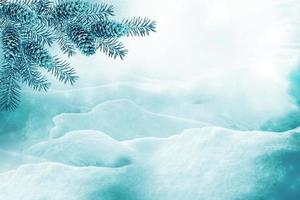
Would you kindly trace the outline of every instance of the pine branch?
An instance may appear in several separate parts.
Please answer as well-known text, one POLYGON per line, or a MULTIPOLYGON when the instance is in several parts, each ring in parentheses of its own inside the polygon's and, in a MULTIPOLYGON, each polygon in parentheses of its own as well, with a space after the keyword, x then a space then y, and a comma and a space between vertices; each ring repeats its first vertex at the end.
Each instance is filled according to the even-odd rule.
POLYGON ((76 55, 76 48, 73 42, 71 41, 66 33, 60 32, 58 37, 57 38, 58 45, 59 45, 61 50, 63 53, 68 55, 68 57, 70 57, 76 55))
POLYGON ((23 43, 23 49, 24 55, 28 61, 33 63, 41 67, 48 69, 52 67, 54 65, 52 56, 51 56, 47 50, 43 48, 40 44, 35 42, 30 42, 28 41, 23 43))
POLYGON ((32 4, 34 4, 39 0, 5 0, 5 2, 10 3, 16 3, 21 5, 25 5, 28 6, 32 4))
POLYGON ((36 26, 25 27, 27 26, 23 27, 23 28, 22 32, 21 32, 23 40, 27 41, 31 41, 39 44, 43 47, 46 43, 48 46, 51 46, 55 40, 55 38, 53 35, 53 30, 41 25, 34 25, 36 26))
POLYGON ((38 15, 45 15, 51 13, 53 11, 53 7, 54 3, 52 1, 48 0, 28 0, 29 2, 27 3, 31 9, 35 11, 38 15))
POLYGON ((104 3, 100 4, 93 4, 89 5, 89 8, 83 13, 74 19, 76 23, 90 25, 99 21, 107 20, 109 16, 114 16, 113 11, 114 13, 114 9, 113 6, 104 3))
POLYGON ((76 82, 79 77, 77 75, 75 71, 70 65, 70 64, 56 57, 55 60, 54 65, 52 68, 48 69, 48 72, 52 73, 58 80, 66 84, 66 83, 70 83, 72 85, 76 82))
POLYGON ((69 38, 84 55, 89 56, 95 54, 96 50, 96 39, 84 26, 77 24, 69 24, 67 28, 67 34, 69 38))
POLYGON ((129 30, 128 26, 121 23, 116 22, 112 21, 99 21, 91 26, 91 30, 93 34, 97 37, 104 38, 104 39, 111 38, 119 38, 123 36, 125 36, 129 34, 129 30))
POLYGON ((25 83, 30 87, 35 90, 40 91, 47 91, 50 85, 50 84, 45 76, 44 76, 38 71, 37 66, 32 65, 28 65, 26 62, 20 66, 20 72, 22 80, 22 83, 25 83))
POLYGON ((0 73, 0 110, 7 111, 11 111, 15 110, 18 106, 19 102, 20 102, 21 90, 20 86, 18 84, 18 77, 17 70, 15 69, 10 65, 6 63, 2 66, 2 70, 0 73))
MULTIPOLYGON (((3 17, 12 22, 22 24, 32 24, 37 18, 37 16, 35 12, 30 9, 27 5, 21 3, 23 2, 21 1, 17 3, 6 3, 2 5, 0 12, 3 17)), ((22 1, 26 2, 24 0, 22 1)))
POLYGON ((21 52, 21 40, 19 32, 13 27, 9 25, 5 27, 4 28, 2 34, 1 43, 2 41, 2 49, 4 56, 5 61, 8 63, 16 63, 19 55, 21 52))
MULTIPOLYGON (((4 28, 2 27, 5 27, 7 20, 6 20, 2 17, 0 15, 0 30, 4 28)), ((1 14, 1 13, 0 12, 0 14, 1 14)))
POLYGON ((98 49, 105 54, 110 57, 112 57, 115 59, 118 57, 122 59, 123 59, 128 52, 128 50, 126 50, 123 44, 115 39, 97 39, 97 49, 98 49))
POLYGON ((46 48, 56 42, 64 54, 71 56, 75 55, 77 49, 83 54, 87 56, 94 55, 98 49, 110 57, 123 59, 128 52, 122 43, 116 39, 125 36, 146 36, 151 32, 155 32, 156 25, 154 21, 146 18, 137 17, 119 22, 109 19, 114 16, 113 7, 107 4, 93 4, 86 0, 43 0, 0 0, 0 26, 1 46, 3 54, 4 64, 0 68, 0 110, 14 110, 17 106, 19 102, 21 88, 18 83, 25 83, 34 90, 41 91, 47 91, 50 84, 47 79, 38 69, 45 68, 59 80, 64 83, 69 83, 73 85, 78 78, 73 68, 66 62, 52 56, 46 48))
POLYGON ((37 13, 37 17, 39 22, 37 23, 38 25, 43 27, 50 28, 51 26, 52 31, 53 31, 56 21, 54 17, 53 19, 54 7, 54 3, 50 0, 32 0, 32 1, 29 5, 30 8, 37 13))
POLYGON ((147 36, 151 33, 149 32, 156 32, 156 22, 151 20, 147 18, 136 17, 132 19, 127 19, 123 20, 123 24, 127 25, 128 29, 128 36, 140 36, 142 37, 147 36))
POLYGON ((66 20, 68 20, 82 14, 82 13, 86 13, 86 12, 89 8, 89 3, 82 0, 75 0, 71 1, 67 0, 58 0, 56 4, 54 5, 53 14, 55 17, 56 18, 61 21, 66 20))

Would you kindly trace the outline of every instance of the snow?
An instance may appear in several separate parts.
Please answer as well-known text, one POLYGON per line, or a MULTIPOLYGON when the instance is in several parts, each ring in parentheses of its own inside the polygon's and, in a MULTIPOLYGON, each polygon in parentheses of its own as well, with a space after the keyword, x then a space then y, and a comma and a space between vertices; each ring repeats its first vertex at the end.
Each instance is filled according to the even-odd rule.
POLYGON ((48 93, 38 93, 25 89, 19 109, 13 113, 0 113, 0 200, 190 200, 298 200, 300 195, 300 145, 299 112, 299 76, 293 72, 298 69, 300 51, 294 47, 299 41, 299 5, 297 1, 250 0, 246 1, 234 0, 189 0, 142 1, 130 0, 122 1, 110 0, 127 16, 134 14, 157 19, 159 31, 151 37, 129 41, 126 45, 131 51, 124 61, 108 59, 100 54, 90 57, 77 56, 71 59, 81 78, 73 88, 56 83, 48 93))
POLYGON ((75 131, 66 133, 63 137, 42 142, 34 145, 25 151, 25 153, 33 156, 45 159, 70 165, 79 166, 118 167, 124 166, 130 164, 131 162, 130 154, 128 149, 124 147, 116 141, 103 133, 96 131, 75 131))
POLYGON ((89 113, 69 114, 61 114, 53 119, 55 126, 51 129, 50 134, 51 137, 58 137, 69 131, 78 130, 98 130, 110 134, 110 136, 118 140, 122 140, 143 137, 166 137, 182 131, 183 130, 189 128, 203 127, 206 124, 195 121, 183 119, 165 115, 152 113, 142 108, 132 101, 124 99, 119 100, 107 101, 106 102, 95 107, 89 113))
POLYGON ((78 168, 55 163, 40 163, 42 164, 30 165, 25 165, 15 170, 10 171, 0 175, 1 190, 0 199, 13 200, 21 199, 24 200, 38 200, 43 199, 48 200, 59 200, 72 199, 76 200, 93 199, 111 199, 112 194, 108 193, 107 191, 111 190, 117 182, 120 171, 108 168, 105 169, 101 168, 86 167, 78 168))
POLYGON ((155 199, 159 200, 206 199, 220 200, 227 199, 282 199, 283 195, 292 200, 296 200, 300 194, 299 188, 300 184, 300 132, 297 130, 279 134, 260 132, 247 132, 233 131, 229 129, 210 127, 190 129, 180 134, 165 138, 147 138, 130 140, 119 143, 101 133, 93 131, 72 132, 59 139, 35 145, 27 150, 49 161, 36 164, 29 164, 23 165, 17 169, 0 174, 0 199, 13 200, 17 199, 28 200, 43 199, 60 200, 65 199, 84 200, 91 199, 95 200, 136 199, 150 200, 155 199), (117 160, 117 152, 119 148, 130 149, 132 160, 130 164, 117 167, 112 165, 112 160, 117 160), (77 163, 82 159, 82 163, 77 163))
MULTIPOLYGON (((222 128, 209 127, 205 128, 186 130, 182 134, 171 137, 165 140, 154 139, 138 141, 140 140, 125 142, 130 146, 136 147, 138 160, 146 177, 141 177, 137 176, 139 182, 143 182, 146 184, 136 189, 141 192, 147 187, 147 192, 143 193, 143 199, 214 199, 218 200, 229 199, 284 199, 283 196, 289 196, 289 199, 297 199, 300 193, 298 189, 300 186, 300 161, 299 157, 300 153, 300 143, 299 139, 300 135, 298 131, 274 135, 274 133, 252 132, 242 132, 234 131, 222 128), (153 148, 149 150, 142 148, 152 143, 153 148)), ((134 171, 140 171, 139 168, 134 171)))
POLYGON ((1 159, 0 166, 0 173, 6 172, 13 169, 16 169, 21 166, 25 164, 39 163, 44 161, 43 159, 31 156, 25 155, 21 153, 12 152, 1 150, 0 151, 0 155, 1 159))

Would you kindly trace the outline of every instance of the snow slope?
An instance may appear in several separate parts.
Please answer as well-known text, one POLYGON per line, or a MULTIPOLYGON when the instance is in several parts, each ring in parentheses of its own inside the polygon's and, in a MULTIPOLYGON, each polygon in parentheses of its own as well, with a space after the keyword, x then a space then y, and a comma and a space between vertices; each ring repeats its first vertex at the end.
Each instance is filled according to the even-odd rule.
POLYGON ((280 134, 260 132, 244 132, 234 131, 222 128, 206 127, 187 130, 180 134, 166 138, 149 138, 130 140, 122 142, 107 142, 103 145, 104 141, 113 140, 99 132, 74 132, 61 138, 35 145, 27 151, 49 160, 38 164, 30 164, 24 165, 15 170, 0 174, 0 199, 13 200, 19 199, 28 200, 48 199, 55 200, 71 199, 78 200, 115 200, 119 199, 130 200, 140 199, 151 200, 211 199, 215 200, 238 199, 262 199, 266 200, 277 199, 283 199, 296 200, 300 194, 300 140, 300 132, 296 130, 280 134), (119 168, 111 167, 111 161, 118 158, 115 152, 122 148, 130 149, 126 156, 132 155, 132 162, 128 165, 124 165, 119 168), (81 160, 83 164, 75 164, 69 159, 81 160), (70 145, 76 145, 79 149, 69 148, 70 145), (101 165, 86 165, 97 162, 101 165), (112 153, 107 153, 109 147, 112 153), (100 166, 109 166, 104 168, 100 166), (84 153, 88 152, 89 156, 84 153))
POLYGON ((152 113, 142 108, 132 101, 124 99, 125 100, 120 100, 108 101, 95 107, 89 113, 68 114, 68 113, 59 115, 54 118, 55 127, 50 130, 50 136, 57 137, 62 135, 69 131, 78 130, 97 130, 109 133, 111 137, 120 140, 144 137, 166 137, 182 131, 183 130, 189 128, 203 127, 206 124, 195 121, 177 118, 170 116, 152 113))
POLYGON ((299 10, 300 4, 298 0, 163 0, 127 0, 121 1, 109 0, 126 16, 137 15, 146 16, 158 20, 158 32, 151 37, 125 42, 130 51, 125 61, 111 60, 100 54, 87 58, 80 55, 71 59, 80 76, 79 82, 72 88, 55 83, 47 94, 25 90, 19 109, 13 113, 0 113, 0 200, 300 200, 300 167, 299 74, 299 10))
POLYGON ((34 145, 24 152, 31 155, 49 160, 63 163, 71 165, 80 166, 117 167, 124 166, 130 164, 131 160, 129 154, 129 150, 122 146, 116 141, 102 133, 97 131, 73 131, 75 132, 70 132, 60 138, 51 140, 44 142, 39 143, 34 145))

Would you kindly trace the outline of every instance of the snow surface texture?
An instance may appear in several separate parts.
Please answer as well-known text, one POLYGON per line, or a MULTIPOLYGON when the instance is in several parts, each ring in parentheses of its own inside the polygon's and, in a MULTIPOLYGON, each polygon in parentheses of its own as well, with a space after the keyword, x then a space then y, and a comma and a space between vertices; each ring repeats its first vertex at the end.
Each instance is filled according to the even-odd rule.
POLYGON ((132 41, 127 45, 131 52, 125 61, 112 61, 101 55, 87 58, 77 56, 72 61, 82 79, 72 89, 58 84, 47 94, 28 91, 24 94, 20 109, 14 113, 0 113, 0 200, 276 200, 300 200, 300 154, 299 87, 300 77, 298 73, 299 50, 291 47, 299 41, 296 37, 300 32, 294 27, 299 27, 299 1, 249 0, 163 0, 126 0, 122 1, 110 0, 125 15, 146 15, 158 21, 158 33, 142 40, 132 41))
POLYGON ((119 167, 130 164, 130 159, 129 154, 127 149, 119 145, 118 142, 100 132, 94 131, 76 131, 74 132, 70 132, 61 138, 39 143, 26 150, 26 153, 33 155, 37 157, 41 157, 49 160, 77 166, 92 166, 115 167, 119 167))
POLYGON ((54 137, 60 136, 71 130, 100 130, 111 135, 114 138, 123 140, 126 139, 130 139, 147 136, 164 137, 170 136, 183 130, 189 128, 202 127, 206 124, 190 120, 181 119, 164 115, 151 113, 136 105, 134 102, 126 100, 117 100, 115 101, 109 101, 95 107, 91 112, 76 114, 62 114, 54 118, 55 127, 50 131, 50 135, 54 137), (116 126, 112 126, 113 123, 116 126))
POLYGON ((0 186, 0 199, 22 199, 26 200, 39 199, 63 200, 68 199, 80 200, 85 199, 106 199, 110 200, 123 199, 141 199, 145 200, 156 199, 160 200, 169 199, 234 199, 292 199, 296 200, 299 196, 300 178, 300 132, 296 130, 283 134, 255 132, 239 132, 221 128, 208 127, 204 128, 187 130, 180 134, 165 139, 153 138, 138 139, 121 142, 117 142, 99 132, 77 132, 69 133, 60 139, 55 139, 34 146, 27 151, 48 160, 38 164, 28 164, 0 175, 0 183, 5 183, 0 186), (104 168, 99 166, 117 164, 120 158, 123 162, 120 168, 104 168), (123 159, 132 156, 132 163, 124 163, 123 159), (118 150, 128 148, 132 152, 122 151, 124 155, 120 156, 118 150), (107 153, 109 147, 112 153, 107 153))

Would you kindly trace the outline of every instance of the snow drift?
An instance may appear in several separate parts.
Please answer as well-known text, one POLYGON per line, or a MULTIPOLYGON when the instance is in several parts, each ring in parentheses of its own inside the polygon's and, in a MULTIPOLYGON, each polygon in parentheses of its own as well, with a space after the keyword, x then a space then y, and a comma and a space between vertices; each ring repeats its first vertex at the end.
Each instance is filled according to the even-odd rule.
POLYGON ((299 1, 247 0, 188 0, 143 1, 129 0, 120 2, 113 0, 127 16, 133 8, 135 14, 147 15, 159 22, 157 34, 144 40, 126 44, 131 51, 125 61, 112 61, 99 55, 90 58, 76 57, 72 61, 82 78, 74 88, 65 88, 57 83, 48 94, 26 91, 18 111, 14 113, 0 113, 0 199, 9 200, 201 200, 298 200, 300 195, 300 182, 299 75, 293 71, 297 68, 300 52, 295 46, 299 42, 299 1))

